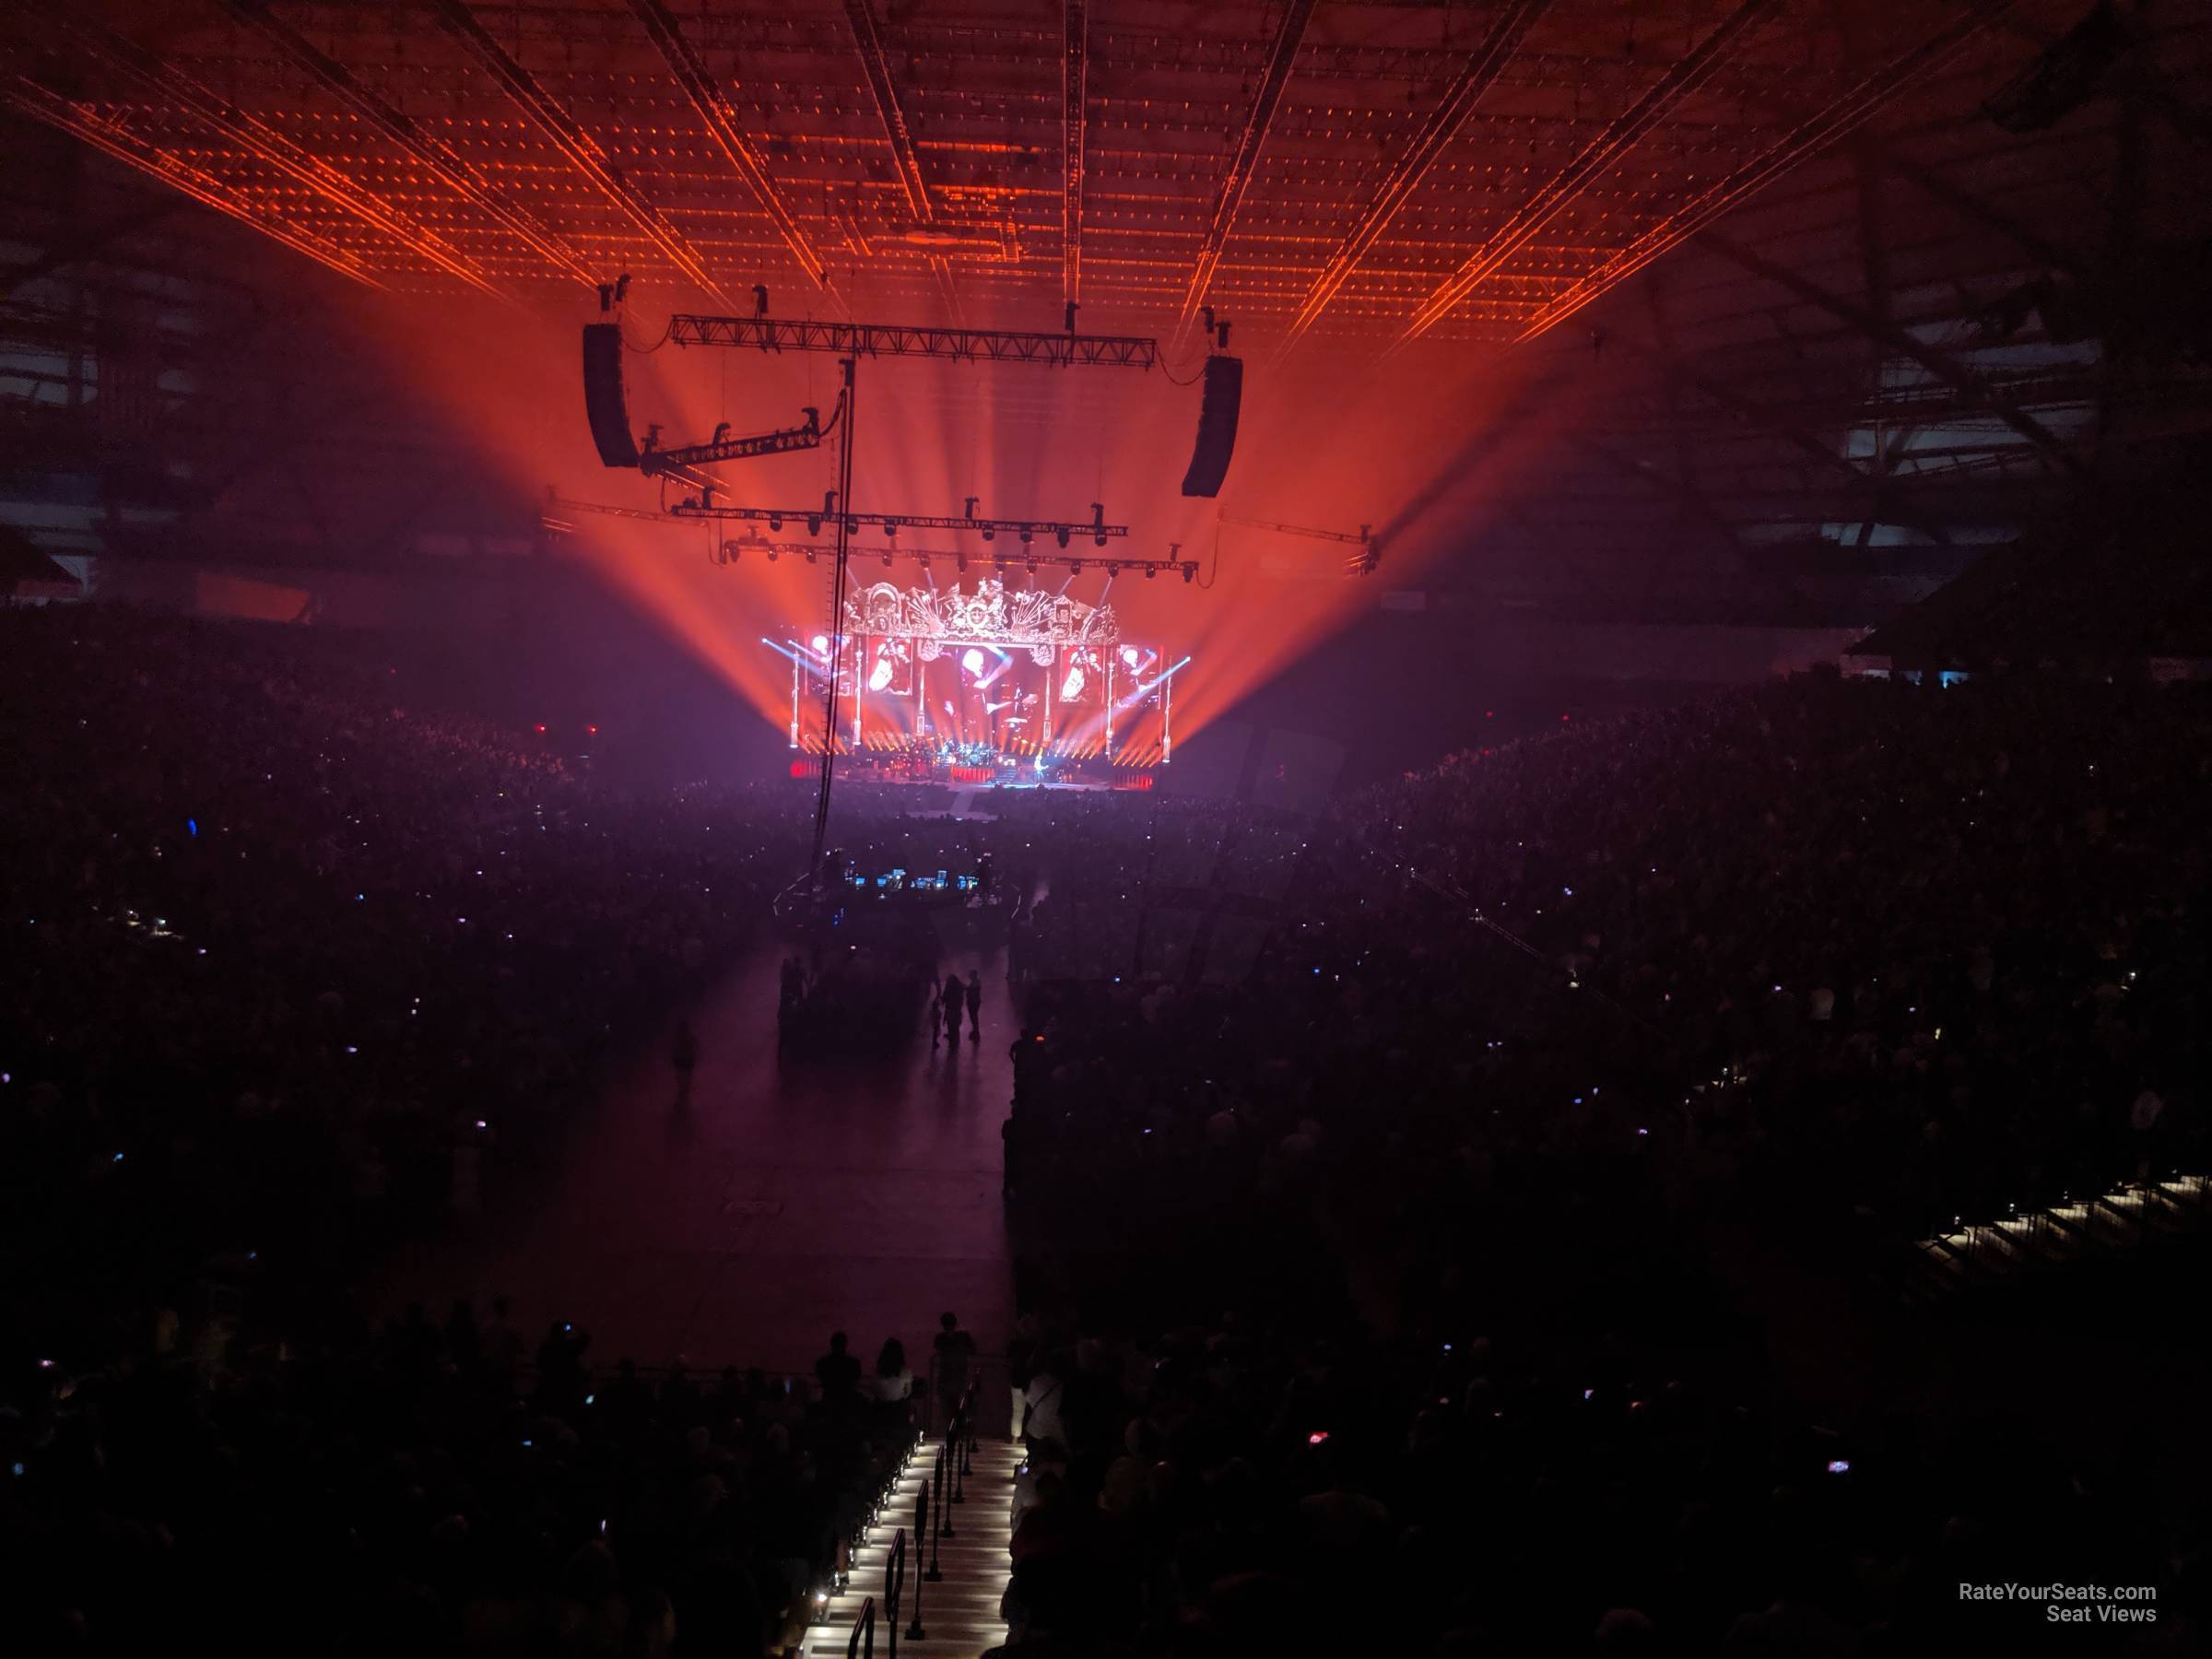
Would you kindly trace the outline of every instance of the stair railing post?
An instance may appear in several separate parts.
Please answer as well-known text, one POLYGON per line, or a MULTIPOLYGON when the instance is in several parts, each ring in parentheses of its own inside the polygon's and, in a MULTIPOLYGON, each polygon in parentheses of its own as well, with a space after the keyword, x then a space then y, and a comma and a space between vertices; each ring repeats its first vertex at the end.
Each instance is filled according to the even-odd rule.
POLYGON ((905 1581, 907 1534, 901 1527, 896 1534, 885 1568, 885 1597, 888 1635, 887 1648, 888 1659, 896 1659, 900 1631, 899 1616, 905 1581))
MULTIPOLYGON (((946 1574, 938 1570, 938 1540, 931 1528, 936 1513, 929 1500, 929 1482, 924 1480, 923 1490, 913 1501, 913 1563, 924 1571, 913 1583, 913 1621, 923 1621, 923 1583, 938 1583, 946 1574), (929 1559, 923 1558, 923 1540, 929 1539, 929 1559)), ((913 1637, 913 1641, 920 1641, 920 1637, 913 1637)))
MULTIPOLYGON (((923 1621, 924 1596, 923 1584, 926 1582, 939 1582, 942 1576, 933 1561, 915 1575, 912 1617, 906 1632, 907 1641, 915 1641, 924 1640, 926 1635, 923 1621)), ((915 1519, 916 1565, 919 1570, 924 1566, 920 1542, 927 1534, 930 1501, 928 1489, 925 1486, 918 1496, 915 1519)))
POLYGON ((956 1536, 951 1518, 950 1505, 953 1500, 952 1486, 954 1478, 948 1468, 946 1450, 940 1449, 936 1467, 937 1494, 936 1500, 938 1535, 948 1538, 956 1536))

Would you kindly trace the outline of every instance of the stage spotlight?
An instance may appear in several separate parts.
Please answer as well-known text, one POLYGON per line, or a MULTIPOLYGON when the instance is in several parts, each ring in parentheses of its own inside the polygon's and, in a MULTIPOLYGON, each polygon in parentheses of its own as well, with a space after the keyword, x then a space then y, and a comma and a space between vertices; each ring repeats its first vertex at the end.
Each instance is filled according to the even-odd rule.
POLYGON ((809 515, 806 521, 809 535, 818 535, 821 533, 822 520, 819 515, 809 515))
POLYGON ((982 531, 982 539, 987 543, 994 541, 996 532, 994 527, 985 526, 982 531))
POLYGON ((1135 646, 1123 646, 1121 653, 1122 659, 1125 665, 1135 667, 1140 660, 1140 653, 1135 646))
POLYGON ((964 552, 960 552, 955 555, 959 572, 964 574, 968 569, 968 560, 964 552))
POLYGON ((1034 575, 1039 571, 1039 565, 1035 559, 1031 559, 1027 563, 1027 570, 1030 574, 1034 575))
POLYGON ((886 518, 883 522, 882 528, 887 538, 895 538, 898 533, 899 526, 898 520, 886 518))
POLYGON ((1019 538, 1022 544, 1026 546, 1033 543, 1033 532, 1030 527, 1024 526, 1019 533, 1019 538))
POLYGON ((726 540, 721 545, 724 563, 737 562, 742 554, 742 545, 735 540, 726 540))
POLYGON ((1117 563, 1109 562, 1106 568, 1110 579, 1118 577, 1120 567, 1117 563))
POLYGON ((1186 563, 1182 568, 1182 580, 1187 583, 1193 582, 1195 568, 1194 563, 1186 563))
POLYGON ((830 641, 826 635, 816 635, 810 642, 812 650, 818 654, 824 654, 828 652, 830 641))
POLYGON ((1096 535, 1094 538, 1094 545, 1101 547, 1106 547, 1108 538, 1102 535, 1096 535))
POLYGON ((772 544, 766 549, 766 557, 769 562, 775 562, 779 554, 779 548, 772 544))
POLYGON ((1065 526, 1060 526, 1055 533, 1055 538, 1058 546, 1063 549, 1067 548, 1070 544, 1070 535, 1068 529, 1065 526))
POLYGON ((983 653, 978 648, 971 647, 962 655, 961 662, 963 669, 971 676, 981 677, 984 665, 983 653))
POLYGON ((882 555, 882 562, 885 568, 889 569, 893 563, 893 554, 887 549, 882 555))
POLYGON ((1144 575, 1146 580, 1153 580, 1157 574, 1157 567, 1148 563, 1144 568, 1144 575))
POLYGON ((845 521, 845 529, 848 534, 857 534, 861 527, 861 521, 856 517, 849 517, 845 521))
POLYGON ((1079 559, 1072 561, 1071 570, 1071 575, 1079 576, 1084 572, 1084 563, 1079 559))
POLYGON ((771 532, 780 532, 782 527, 782 520, 781 514, 771 514, 768 521, 769 527, 771 532))

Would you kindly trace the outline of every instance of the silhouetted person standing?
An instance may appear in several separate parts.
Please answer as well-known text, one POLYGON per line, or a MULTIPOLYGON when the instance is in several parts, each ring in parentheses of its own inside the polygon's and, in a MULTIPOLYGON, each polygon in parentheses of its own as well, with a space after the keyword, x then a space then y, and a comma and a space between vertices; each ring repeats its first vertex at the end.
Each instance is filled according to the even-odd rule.
POLYGON ((947 1420, 962 1403, 977 1347, 973 1335, 959 1327, 956 1314, 948 1312, 940 1316, 940 1330, 933 1344, 936 1359, 938 1400, 947 1420))
MULTIPOLYGON (((979 971, 971 970, 964 989, 964 996, 970 1029, 970 1038, 972 1041, 980 1040, 980 1006, 982 996, 979 971)), ((957 1014, 954 1026, 957 1032, 957 1014)))
POLYGON ((965 996, 965 989, 957 974, 948 973, 944 982, 941 1004, 945 1041, 956 1043, 959 1037, 961 1013, 965 996))
POLYGON ((815 1367, 823 1403, 830 1405, 850 1401, 855 1394, 862 1376, 861 1362, 848 1352, 848 1336, 842 1330, 831 1334, 828 1352, 817 1360, 815 1367))

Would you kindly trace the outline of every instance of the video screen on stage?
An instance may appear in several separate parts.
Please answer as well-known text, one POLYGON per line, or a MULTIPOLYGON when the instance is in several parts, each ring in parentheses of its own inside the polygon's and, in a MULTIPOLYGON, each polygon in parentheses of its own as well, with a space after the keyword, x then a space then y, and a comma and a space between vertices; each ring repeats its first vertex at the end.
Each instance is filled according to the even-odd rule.
MULTIPOLYGON (((1038 665, 1028 648, 973 643, 945 646, 933 660, 922 661, 911 641, 862 638, 845 642, 837 654, 841 730, 848 736, 856 713, 872 744, 933 742, 1011 754, 1033 754, 1044 747, 1130 764, 1157 764, 1165 719, 1161 653, 1155 646, 1136 641, 1065 649, 1051 665, 1038 665)), ((804 654, 806 697, 821 694, 832 641, 804 654)))
POLYGON ((789 641, 794 670, 794 733, 803 722, 799 702, 822 695, 834 670, 840 704, 839 742, 875 751, 931 751, 968 766, 1002 765, 1006 759, 1146 769, 1166 760, 1171 725, 1172 668, 1159 645, 1115 637, 1108 613, 1057 595, 1009 594, 994 582, 973 593, 908 591, 878 583, 847 606, 854 630, 840 637, 821 632, 789 641))

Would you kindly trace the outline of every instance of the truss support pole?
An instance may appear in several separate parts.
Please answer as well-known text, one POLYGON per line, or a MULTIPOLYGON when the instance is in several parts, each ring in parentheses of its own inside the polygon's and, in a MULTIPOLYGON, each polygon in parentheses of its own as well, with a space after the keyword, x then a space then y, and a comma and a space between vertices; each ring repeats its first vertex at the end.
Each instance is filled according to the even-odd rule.
MULTIPOLYGON (((838 663, 846 652, 843 615, 849 575, 849 515, 856 429, 856 357, 847 357, 841 361, 844 418, 839 473, 838 508, 831 582, 830 654, 824 706, 823 735, 809 881, 820 878, 831 799, 838 711, 838 663)), ((856 660, 853 666, 857 677, 860 668, 856 660)), ((859 680, 855 677, 856 707, 859 680)))

